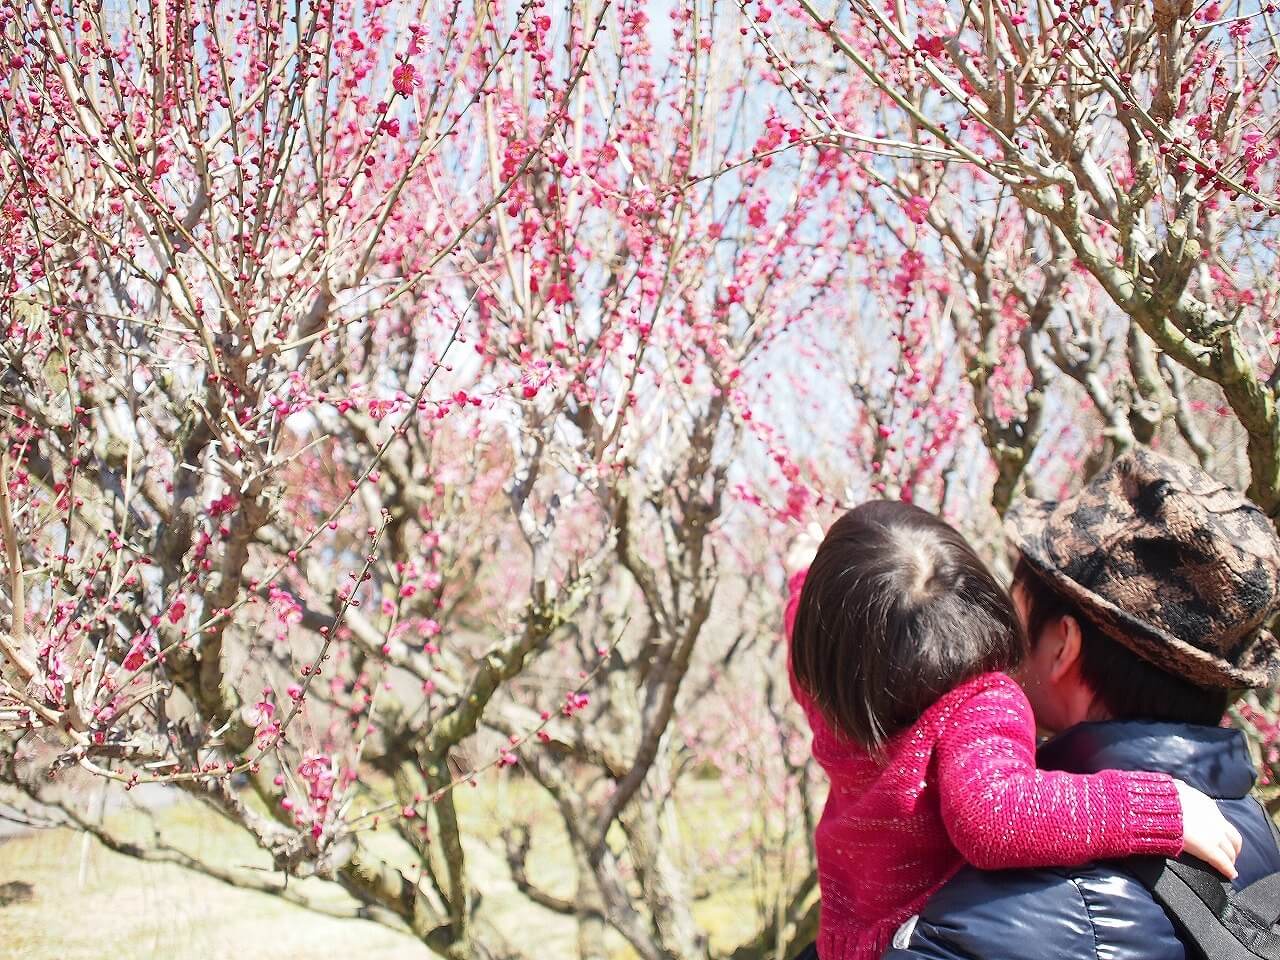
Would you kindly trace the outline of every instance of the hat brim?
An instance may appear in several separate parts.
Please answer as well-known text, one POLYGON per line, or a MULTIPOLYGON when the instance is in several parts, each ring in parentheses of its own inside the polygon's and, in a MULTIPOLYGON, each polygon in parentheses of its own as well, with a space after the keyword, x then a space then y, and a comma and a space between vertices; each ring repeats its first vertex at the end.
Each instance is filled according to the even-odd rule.
POLYGON ((1271 633, 1263 628, 1255 631, 1239 658, 1249 666, 1240 666, 1198 648, 1126 611, 1080 584, 1060 570, 1047 546, 1046 529, 1050 518, 1059 506, 1057 502, 1022 500, 1005 517, 1005 531, 1012 543, 1048 586, 1077 605, 1093 624, 1122 645, 1160 669, 1180 676, 1196 686, 1216 689, 1265 688, 1273 686, 1280 675, 1280 656, 1275 653, 1277 645, 1271 633))

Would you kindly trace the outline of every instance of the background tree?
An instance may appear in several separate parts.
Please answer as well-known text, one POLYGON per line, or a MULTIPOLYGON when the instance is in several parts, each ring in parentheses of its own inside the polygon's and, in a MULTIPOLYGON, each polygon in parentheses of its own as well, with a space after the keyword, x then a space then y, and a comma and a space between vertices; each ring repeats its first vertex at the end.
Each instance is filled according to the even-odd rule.
MULTIPOLYGON (((1055 497, 1082 468, 1086 474, 1134 443, 1162 444, 1236 484, 1280 523, 1280 431, 1276 260, 1277 238, 1277 19, 1271 3, 936 2, 884 6, 853 0, 828 9, 811 0, 776 8, 767 1, 743 6, 793 103, 797 136, 819 137, 857 162, 850 178, 872 263, 910 265, 898 291, 903 330, 945 317, 953 324, 977 423, 996 472, 991 504, 1002 514, 1017 489, 1055 497)), ((1276 774, 1275 727, 1251 700, 1242 715, 1276 774)))
MULTIPOLYGON (((578 878, 568 898, 545 891, 525 862, 529 839, 517 820, 508 833, 512 877, 535 904, 579 918, 582 954, 601 955, 606 931, 644 957, 691 955, 707 948, 693 914, 699 865, 677 855, 673 784, 691 768, 673 722, 717 593, 728 487, 769 488, 740 465, 751 363, 781 327, 808 314, 828 287, 806 276, 827 250, 804 245, 802 231, 840 229, 799 182, 780 200, 752 162, 749 87, 710 38, 731 28, 693 8, 673 12, 674 40, 656 51, 643 8, 610 5, 314 5, 121 6, 9 4, 3 7, 5 232, 4 452, 0 518, 6 554, 3 715, 11 814, 71 824, 130 856, 178 863, 231 883, 403 929, 442 956, 498 955, 510 949, 484 927, 453 790, 492 769, 522 765, 560 809, 578 878), (270 854, 274 874, 233 869, 183 848, 158 829, 143 843, 92 812, 86 778, 181 791, 211 808, 270 854), (288 878, 327 879, 349 895, 336 906, 288 878)), ((748 646, 736 641, 708 656, 725 670, 748 646)), ((777 587, 752 581, 770 615, 777 587)))
MULTIPOLYGON (((572 879, 548 881, 536 855, 545 842, 528 810, 503 811, 504 873, 530 908, 571 917, 581 957, 782 957, 817 921, 811 838, 820 790, 790 704, 777 627, 787 546, 802 526, 869 495, 903 496, 944 512, 1000 559, 998 516, 1021 489, 1052 496, 1132 442, 1157 442, 1200 460, 1276 512, 1272 71, 1269 13, 979 3, 880 8, 618 2, 98 4, 0 1, 0 159, 4 596, 0 656, 0 766, 9 816, 72 825, 116 850, 408 933, 440 956, 523 956, 496 925, 456 789, 485 777, 542 795, 572 879), (240 869, 195 853, 157 828, 140 840, 95 806, 93 784, 196 800, 270 854, 272 871, 240 869), (731 938, 713 938, 700 907, 732 884, 753 890, 731 938), (687 813, 710 787, 731 840, 707 851, 687 813)), ((1275 765, 1274 703, 1253 700, 1240 714, 1275 765)))

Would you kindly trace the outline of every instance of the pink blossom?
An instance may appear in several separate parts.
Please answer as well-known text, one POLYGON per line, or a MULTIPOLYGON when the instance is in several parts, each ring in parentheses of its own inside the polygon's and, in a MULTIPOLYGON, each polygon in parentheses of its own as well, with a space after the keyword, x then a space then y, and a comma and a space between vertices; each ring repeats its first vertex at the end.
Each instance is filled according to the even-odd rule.
POLYGON ((812 494, 807 486, 798 483, 791 485, 788 489, 786 503, 779 519, 800 519, 810 503, 812 494))
POLYGON ((402 96, 410 96, 416 87, 422 83, 415 66, 409 63, 402 63, 394 67, 392 81, 393 90, 402 96))
POLYGON ((924 224, 927 219, 930 208, 930 202, 923 197, 917 195, 907 198, 903 205, 904 212, 914 224, 924 224))
POLYGON ((278 622, 286 626, 300 622, 302 618, 302 607, 289 592, 273 585, 269 590, 268 600, 272 607, 278 622))
POLYGON ((209 503, 209 512, 212 517, 220 517, 234 510, 238 504, 239 498, 234 492, 229 492, 209 503))
POLYGON ((142 666, 148 654, 152 651, 154 644, 150 634, 139 634, 134 640, 123 661, 123 668, 130 671, 136 671, 142 666))
POLYGON ((253 726, 260 727, 271 722, 275 712, 275 705, 267 698, 268 694, 264 693, 264 697, 255 703, 248 713, 247 720, 253 726))
POLYGON ((557 281, 548 289, 548 299, 557 306, 562 306, 572 301, 573 297, 568 284, 564 281, 557 281))

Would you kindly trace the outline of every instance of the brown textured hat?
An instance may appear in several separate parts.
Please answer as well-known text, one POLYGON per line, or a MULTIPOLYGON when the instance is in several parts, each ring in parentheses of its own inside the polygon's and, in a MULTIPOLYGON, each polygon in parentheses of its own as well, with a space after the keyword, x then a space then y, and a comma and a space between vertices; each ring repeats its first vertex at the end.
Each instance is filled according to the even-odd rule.
POLYGON ((1056 503, 1024 501, 1009 512, 1005 527, 1017 547, 1050 586, 1075 603, 1095 625, 1146 660, 1197 685, 1210 688, 1268 687, 1280 676, 1280 642, 1263 626, 1280 599, 1280 539, 1263 511, 1233 489, 1199 469, 1142 447, 1116 460, 1072 498, 1056 503))

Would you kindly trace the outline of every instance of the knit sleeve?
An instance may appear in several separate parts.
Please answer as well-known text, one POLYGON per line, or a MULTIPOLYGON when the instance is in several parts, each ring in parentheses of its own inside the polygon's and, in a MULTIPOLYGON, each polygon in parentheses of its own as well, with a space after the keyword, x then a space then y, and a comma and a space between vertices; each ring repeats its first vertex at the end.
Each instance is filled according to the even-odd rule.
POLYGON ((808 567, 794 573, 788 580, 788 594, 784 614, 784 630, 787 647, 787 665, 789 682, 794 698, 803 705, 808 704, 808 698, 798 684, 791 666, 791 646, 795 621, 797 616, 800 599, 808 567))
POLYGON ((1035 766, 1035 729, 1029 702, 1013 680, 998 674, 997 680, 958 706, 940 733, 936 756, 942 815, 955 849, 970 863, 982 869, 1080 865, 1096 859, 1121 858, 1134 855, 1175 856, 1181 852, 1183 831, 1181 805, 1172 779, 1166 775, 1142 772, 1105 771, 1089 776, 1039 770, 1035 766))

